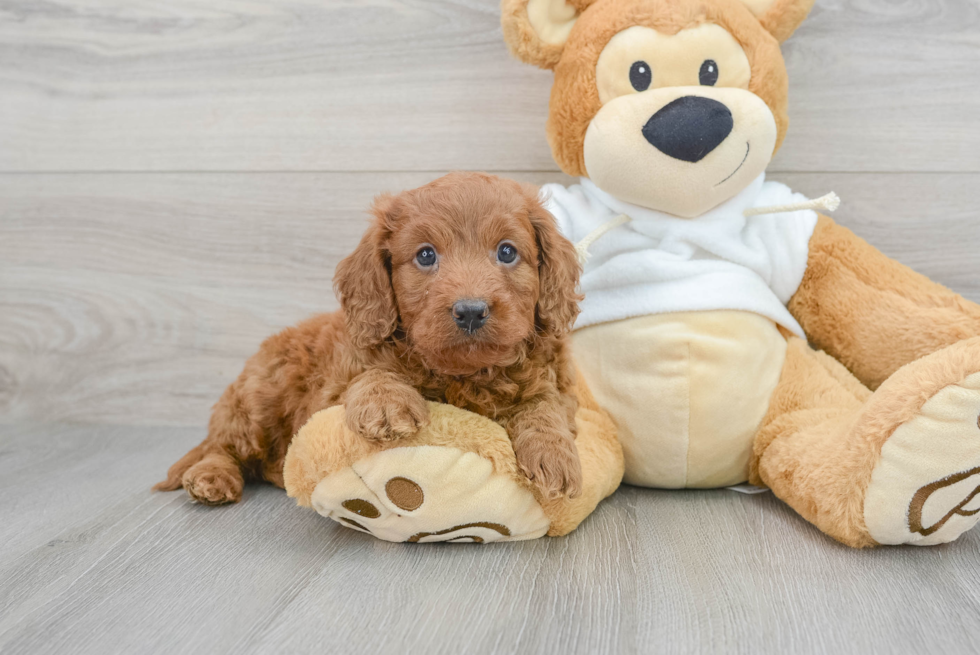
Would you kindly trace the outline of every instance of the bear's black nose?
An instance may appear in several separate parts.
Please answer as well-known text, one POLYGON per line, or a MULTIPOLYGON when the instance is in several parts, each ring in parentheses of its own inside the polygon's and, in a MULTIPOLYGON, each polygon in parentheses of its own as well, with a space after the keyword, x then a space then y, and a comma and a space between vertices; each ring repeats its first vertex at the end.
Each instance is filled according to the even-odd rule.
POLYGON ((462 300, 455 302, 452 308, 453 318, 458 327, 471 334, 482 327, 486 322, 489 315, 489 308, 486 302, 479 300, 462 300))
POLYGON ((686 96, 677 99, 664 106, 649 119, 642 129, 643 135, 649 143, 665 154, 673 158, 693 163, 698 162, 723 142, 733 129, 733 120, 731 112, 724 104, 713 99, 697 96, 686 96))

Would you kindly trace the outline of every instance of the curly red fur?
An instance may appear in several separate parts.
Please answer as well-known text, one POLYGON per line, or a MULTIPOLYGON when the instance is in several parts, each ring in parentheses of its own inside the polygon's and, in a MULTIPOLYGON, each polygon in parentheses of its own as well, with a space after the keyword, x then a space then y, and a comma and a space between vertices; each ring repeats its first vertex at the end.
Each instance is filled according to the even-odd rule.
POLYGON ((339 264, 334 280, 342 310, 318 315, 267 339, 214 406, 206 439, 175 464, 157 490, 184 489, 198 502, 216 505, 240 500, 245 479, 263 479, 283 487, 282 462, 293 435, 315 411, 343 403, 348 426, 366 438, 390 440, 413 434, 428 421, 426 400, 445 402, 492 418, 508 429, 519 464, 547 498, 579 494, 582 476, 575 444, 574 375, 567 336, 577 315, 579 265, 572 245, 558 233, 553 217, 541 206, 535 188, 486 174, 453 173, 413 191, 379 197, 373 206, 374 220, 354 252, 339 264), (461 299, 481 299, 489 305, 487 324, 472 334, 458 328, 452 317, 452 304, 461 299), (497 245, 506 239, 520 253, 516 262, 505 265, 496 260, 497 245), (427 268, 417 264, 416 255, 425 244, 438 252, 438 264, 427 268))

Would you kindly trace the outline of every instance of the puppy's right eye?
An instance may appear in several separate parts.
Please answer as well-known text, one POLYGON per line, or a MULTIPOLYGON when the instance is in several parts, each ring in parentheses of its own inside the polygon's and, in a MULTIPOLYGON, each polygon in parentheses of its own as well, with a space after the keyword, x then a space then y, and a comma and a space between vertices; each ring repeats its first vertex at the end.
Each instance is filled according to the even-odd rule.
POLYGON ((517 260, 518 254, 517 250, 514 245, 508 242, 503 242, 498 246, 497 253, 497 260, 503 264, 512 264, 517 260))
POLYGON ((435 249, 431 246, 425 246, 419 250, 416 256, 416 260, 419 266, 425 268, 431 267, 435 264, 437 259, 435 249))
POLYGON ((646 91, 649 87, 652 81, 652 72, 647 62, 641 60, 633 63, 629 72, 629 77, 631 84, 636 91, 641 92, 646 91))

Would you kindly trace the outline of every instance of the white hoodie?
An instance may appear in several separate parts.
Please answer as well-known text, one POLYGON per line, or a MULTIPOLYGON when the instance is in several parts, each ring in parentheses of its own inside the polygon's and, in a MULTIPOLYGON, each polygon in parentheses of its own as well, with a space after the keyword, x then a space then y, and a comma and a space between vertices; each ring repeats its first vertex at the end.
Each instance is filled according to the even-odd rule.
POLYGON ((581 280, 581 289, 585 296, 575 328, 649 314, 705 310, 744 310, 763 315, 803 337, 802 329, 785 307, 803 279, 808 259, 808 245, 818 217, 813 210, 805 210, 745 217, 742 212, 748 208, 776 206, 806 201, 805 197, 776 182, 766 182, 764 173, 732 199, 696 218, 686 219, 619 201, 597 187, 587 178, 568 188, 552 183, 541 188, 546 208, 554 215, 564 236, 576 243, 601 226, 624 214, 633 220, 609 231, 591 244, 581 280))

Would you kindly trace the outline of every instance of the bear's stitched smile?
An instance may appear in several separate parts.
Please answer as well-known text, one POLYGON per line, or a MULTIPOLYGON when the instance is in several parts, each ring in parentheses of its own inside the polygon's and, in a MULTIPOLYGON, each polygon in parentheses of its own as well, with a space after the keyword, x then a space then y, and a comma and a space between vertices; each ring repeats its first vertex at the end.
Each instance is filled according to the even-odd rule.
POLYGON ((731 174, 715 185, 715 186, 719 186, 727 181, 737 173, 741 168, 744 164, 748 157, 750 150, 750 143, 746 141, 746 152, 742 160, 738 166, 731 174))

